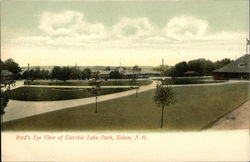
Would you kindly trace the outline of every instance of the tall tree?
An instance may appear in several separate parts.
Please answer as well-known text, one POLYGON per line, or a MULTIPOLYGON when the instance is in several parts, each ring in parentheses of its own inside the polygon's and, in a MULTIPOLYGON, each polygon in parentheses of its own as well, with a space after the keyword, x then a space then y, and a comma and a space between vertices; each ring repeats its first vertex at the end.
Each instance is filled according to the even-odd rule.
POLYGON ((21 67, 20 69, 18 62, 17 64, 13 59, 9 58, 11 59, 7 59, 4 63, 3 65, 4 69, 8 70, 14 74, 15 76, 16 79, 21 71, 21 67))
POLYGON ((121 79, 122 78, 122 74, 117 70, 113 70, 115 71, 112 71, 108 74, 110 74, 110 78, 115 79, 121 79))
POLYGON ((184 61, 177 63, 174 67, 174 75, 177 76, 183 76, 184 74, 184 72, 188 71, 188 66, 186 62, 184 61))
POLYGON ((111 70, 110 66, 106 66, 108 67, 105 67, 105 71, 110 71, 111 70))
POLYGON ((86 68, 82 71, 81 76, 81 78, 84 79, 88 79, 89 81, 90 77, 91 79, 92 73, 91 69, 87 68, 86 68))
POLYGON ((61 67, 59 66, 54 66, 51 73, 51 78, 54 79, 52 78, 57 79, 58 79, 61 71, 61 67))
POLYGON ((70 79, 71 71, 69 67, 64 67, 61 69, 61 73, 60 71, 58 78, 59 80, 63 80, 65 82, 67 82, 65 81, 70 79))
POLYGON ((234 60, 230 60, 229 58, 225 58, 221 60, 216 60, 218 61, 214 62, 214 68, 217 69, 218 69, 232 62, 234 60))
POLYGON ((154 100, 157 105, 161 105, 162 110, 161 113, 161 128, 163 128, 163 127, 164 110, 165 106, 167 106, 174 103, 176 101, 175 99, 175 95, 173 89, 170 85, 165 85, 164 87, 161 83, 161 85, 157 85, 155 92, 154 99, 154 100))

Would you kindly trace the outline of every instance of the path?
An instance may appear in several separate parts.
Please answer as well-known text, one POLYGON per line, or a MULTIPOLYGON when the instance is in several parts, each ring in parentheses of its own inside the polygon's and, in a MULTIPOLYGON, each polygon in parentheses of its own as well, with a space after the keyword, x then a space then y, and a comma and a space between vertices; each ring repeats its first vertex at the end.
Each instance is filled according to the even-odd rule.
MULTIPOLYGON (((48 88, 46 87, 53 88, 71 88, 80 89, 89 88, 96 87, 94 86, 69 86, 53 85, 28 85, 30 86, 26 85, 22 87, 44 87, 48 88)), ((100 86, 100 88, 134 88, 139 86, 132 85, 128 86, 121 85, 117 86, 100 86)))
POLYGON ((208 129, 212 130, 223 130, 240 129, 249 129, 249 125, 250 119, 249 115, 250 111, 250 100, 249 100, 246 102, 238 108, 233 111, 225 116, 219 120, 208 129))
MULTIPOLYGON (((88 97, 90 98, 76 99, 71 100, 55 101, 24 101, 10 100, 7 107, 5 109, 5 113, 3 117, 3 122, 14 120, 22 118, 40 114, 44 113, 58 110, 77 106, 90 104, 95 102, 95 97, 88 97)), ((135 90, 131 90, 127 91, 121 92, 100 96, 98 98, 98 102, 100 102, 118 98, 127 96, 135 94, 135 90)), ((229 82, 217 83, 200 84, 180 85, 174 85, 174 87, 189 86, 200 86, 215 85, 232 84, 240 82, 246 82, 244 81, 227 81, 229 82)), ((153 81, 152 84, 145 86, 141 86, 137 93, 139 93, 150 90, 156 88, 157 81, 153 81)), ((44 87, 52 87, 48 85, 44 87)), ((17 88, 18 86, 14 87, 17 88)), ((59 87, 61 86, 56 86, 59 87)), ((81 87, 83 86, 78 86, 81 87)))
MULTIPOLYGON (((24 86, 24 81, 23 80, 20 80, 16 81, 14 88, 13 86, 10 86, 11 91, 13 89, 14 89, 24 86)), ((1 90, 5 91, 7 88, 8 87, 1 87, 1 90)), ((0 85, 3 86, 3 84, 0 85)))
MULTIPOLYGON (((95 97, 87 97, 89 98, 77 99, 70 100, 56 101, 25 101, 9 100, 9 102, 6 108, 5 109, 5 113, 3 116, 3 122, 14 120, 39 114, 62 109, 69 108, 77 106, 91 104, 91 103, 95 103, 95 97)), ((130 90, 128 91, 104 95, 98 97, 98 102, 100 102, 131 95, 135 94, 136 90, 130 90)), ((141 86, 138 90, 138 94, 139 93, 150 90, 155 88, 157 83, 155 81, 150 84, 150 85, 145 86, 141 86)))

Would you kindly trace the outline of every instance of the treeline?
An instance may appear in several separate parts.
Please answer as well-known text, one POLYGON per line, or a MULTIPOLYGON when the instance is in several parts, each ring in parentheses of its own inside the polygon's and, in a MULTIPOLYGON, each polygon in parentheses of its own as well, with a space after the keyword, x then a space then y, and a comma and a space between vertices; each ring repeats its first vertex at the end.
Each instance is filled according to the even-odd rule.
POLYGON ((24 71, 23 76, 22 74, 22 79, 36 80, 37 79, 48 79, 52 80, 54 79, 61 80, 65 81, 71 79, 90 79, 95 72, 92 72, 91 69, 87 68, 81 71, 78 67, 64 67, 56 66, 52 69, 51 73, 49 70, 41 69, 38 67, 32 68, 34 69, 24 71))
POLYGON ((189 62, 183 61, 178 63, 173 66, 169 66, 165 65, 163 66, 161 65, 153 70, 160 71, 162 76, 210 76, 214 70, 222 67, 232 62, 233 61, 228 58, 227 58, 213 62, 209 60, 201 58, 202 59, 198 59, 187 61, 189 62))

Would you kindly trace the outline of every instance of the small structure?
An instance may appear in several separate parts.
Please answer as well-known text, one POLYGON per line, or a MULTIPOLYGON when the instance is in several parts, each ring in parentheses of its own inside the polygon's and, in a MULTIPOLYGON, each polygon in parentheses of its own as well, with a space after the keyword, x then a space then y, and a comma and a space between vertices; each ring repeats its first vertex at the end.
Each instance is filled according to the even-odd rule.
POLYGON ((11 72, 7 70, 1 70, 1 83, 4 83, 2 84, 12 82, 14 79, 14 74, 11 72))
POLYGON ((249 79, 250 73, 250 65, 249 67, 250 59, 250 55, 248 54, 245 55, 239 58, 227 65, 226 65, 223 67, 213 71, 213 75, 215 80, 219 80, 236 79, 249 79))

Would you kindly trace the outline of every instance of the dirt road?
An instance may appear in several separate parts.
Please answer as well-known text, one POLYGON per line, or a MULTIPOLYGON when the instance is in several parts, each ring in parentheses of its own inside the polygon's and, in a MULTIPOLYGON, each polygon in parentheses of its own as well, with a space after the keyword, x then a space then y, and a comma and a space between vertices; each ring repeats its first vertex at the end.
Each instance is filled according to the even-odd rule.
POLYGON ((225 116, 219 120, 213 125, 208 129, 213 130, 224 130, 241 129, 249 129, 250 115, 250 100, 249 100, 246 102, 238 108, 233 111, 225 116))

